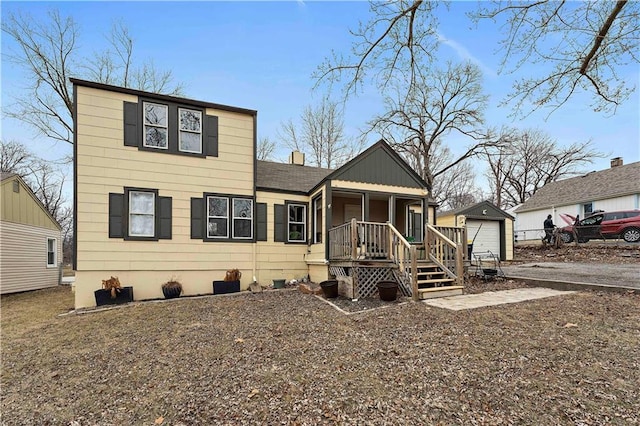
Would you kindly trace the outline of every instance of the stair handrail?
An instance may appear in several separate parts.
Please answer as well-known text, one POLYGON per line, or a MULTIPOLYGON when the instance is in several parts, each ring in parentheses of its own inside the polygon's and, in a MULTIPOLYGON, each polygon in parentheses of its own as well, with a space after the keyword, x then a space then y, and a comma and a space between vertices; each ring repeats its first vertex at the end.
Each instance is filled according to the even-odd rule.
POLYGON ((417 271, 417 250, 416 246, 409 243, 401 233, 389 222, 387 222, 388 229, 390 230, 389 235, 390 258, 404 274, 407 274, 407 269, 409 269, 410 273, 409 277, 411 282, 411 293, 413 300, 419 300, 418 292, 417 271), (394 235, 397 241, 404 246, 404 251, 396 253, 394 242, 394 235), (409 268, 407 268, 405 255, 405 251, 409 251, 409 268))
POLYGON ((442 268, 449 275, 456 280, 457 285, 463 285, 463 257, 464 255, 462 245, 463 244, 454 242, 431 225, 427 223, 426 226, 426 246, 428 257, 442 268), (441 241, 455 250, 455 273, 443 264, 441 263, 439 259, 435 257, 431 251, 429 236, 427 235, 431 233, 441 241))

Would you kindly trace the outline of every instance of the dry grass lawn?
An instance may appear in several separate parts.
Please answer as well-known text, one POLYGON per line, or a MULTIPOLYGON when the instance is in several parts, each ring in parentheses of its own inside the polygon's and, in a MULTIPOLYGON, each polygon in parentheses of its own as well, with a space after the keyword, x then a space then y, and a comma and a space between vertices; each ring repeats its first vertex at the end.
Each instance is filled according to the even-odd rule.
POLYGON ((455 312, 431 308, 422 303, 409 303, 347 317, 316 298, 293 291, 282 291, 137 304, 128 307, 84 315, 56 316, 72 307, 73 300, 67 287, 1 297, 2 325, 1 420, 2 425, 106 425, 281 424, 304 425, 331 424, 430 424, 627 425, 640 423, 640 295, 586 292, 510 305, 455 312))

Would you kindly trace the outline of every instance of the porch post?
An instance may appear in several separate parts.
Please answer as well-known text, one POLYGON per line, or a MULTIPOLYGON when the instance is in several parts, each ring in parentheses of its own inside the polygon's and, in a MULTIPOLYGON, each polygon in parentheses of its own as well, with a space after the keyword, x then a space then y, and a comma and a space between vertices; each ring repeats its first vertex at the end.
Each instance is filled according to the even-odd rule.
POLYGON ((324 229, 324 233, 322 241, 324 241, 325 245, 325 259, 329 261, 330 249, 329 232, 332 226, 332 198, 331 181, 328 181, 325 185, 324 198, 325 196, 324 203, 325 218, 324 229))
POLYGON ((363 208, 364 212, 363 217, 363 221, 369 221, 370 215, 369 213, 370 195, 367 191, 366 193, 365 191, 363 199, 364 198, 363 202, 364 204, 363 208))
POLYGON ((358 256, 358 236, 357 221, 354 217, 351 220, 351 258, 352 260, 356 260, 358 256))
POLYGON ((419 300, 418 287, 418 279, 417 256, 417 248, 415 245, 411 245, 410 251, 411 255, 411 276, 412 294, 412 298, 415 302, 419 300))

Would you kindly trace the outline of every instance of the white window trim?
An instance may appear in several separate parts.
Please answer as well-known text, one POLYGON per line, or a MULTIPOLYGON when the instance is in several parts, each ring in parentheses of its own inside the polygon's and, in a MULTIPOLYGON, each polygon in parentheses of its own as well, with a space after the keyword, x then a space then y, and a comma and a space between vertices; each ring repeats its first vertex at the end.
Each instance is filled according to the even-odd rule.
POLYGON ((156 201, 156 196, 155 192, 148 191, 131 190, 129 193, 128 207, 127 216, 128 225, 127 229, 129 237, 137 237, 150 238, 155 237, 155 225, 156 219, 155 215, 156 201), (149 194, 153 195, 153 201, 152 212, 151 214, 145 213, 132 213, 138 215, 152 216, 153 219, 152 224, 152 231, 150 235, 142 234, 136 234, 132 233, 131 226, 131 214, 132 216, 131 207, 131 199, 133 194, 149 194))
POLYGON ((207 221, 206 225, 207 233, 207 238, 214 239, 229 239, 230 214, 229 209, 229 197, 213 196, 207 196, 207 206, 206 204, 207 212, 207 221), (225 218, 227 221, 226 232, 224 236, 213 236, 209 234, 209 218, 225 218), (220 199, 225 201, 227 209, 226 208, 227 212, 226 216, 211 216, 209 213, 210 209, 209 208, 209 199, 220 199))
POLYGON ((47 268, 53 268, 57 267, 57 239, 55 238, 47 237, 46 255, 47 259, 47 268), (49 262, 49 242, 53 240, 53 262, 51 265, 49 262))
POLYGON ((253 222, 253 200, 246 198, 233 198, 232 201, 232 214, 231 212, 233 224, 232 223, 233 232, 232 230, 233 235, 233 239, 253 240, 253 227, 254 229, 253 222), (250 208, 251 216, 248 218, 236 217, 233 215, 234 205, 236 200, 243 201, 250 201, 250 208), (251 224, 250 228, 251 232, 249 237, 236 236, 235 223, 235 219, 242 220, 248 220, 251 224))
POLYGON ((306 242, 307 226, 306 220, 307 218, 307 205, 302 203, 288 203, 287 220, 287 242, 293 242, 297 243, 306 242), (290 220, 291 214, 290 216, 290 211, 291 207, 303 207, 303 222, 292 221, 290 220), (302 225, 303 227, 302 239, 299 240, 290 238, 290 224, 298 225, 302 225))
POLYGON ((202 111, 185 108, 178 108, 178 150, 181 152, 194 153, 198 154, 202 154, 202 138, 203 120, 202 115, 203 117, 202 111), (188 111, 198 113, 200 116, 200 130, 199 132, 183 129, 180 126, 180 111, 188 111), (200 150, 196 151, 181 149, 181 132, 185 132, 189 133, 198 134, 199 136, 199 144, 200 150))
POLYGON ((317 217, 318 209, 320 212, 320 218, 322 219, 323 212, 322 209, 322 204, 323 198, 322 193, 312 200, 314 205, 312 206, 313 210, 313 243, 321 243, 323 230, 318 230, 318 222, 317 217), (320 232, 322 234, 319 242, 316 235, 320 232))
POLYGON ((143 146, 146 148, 168 150, 169 148, 169 109, 168 105, 151 102, 143 102, 143 146), (146 142, 146 135, 145 126, 148 126, 158 128, 165 128, 167 132, 166 147, 147 145, 146 142), (144 113, 146 105, 152 105, 162 107, 164 107, 166 114, 166 125, 164 126, 156 124, 146 122, 146 114, 144 113))

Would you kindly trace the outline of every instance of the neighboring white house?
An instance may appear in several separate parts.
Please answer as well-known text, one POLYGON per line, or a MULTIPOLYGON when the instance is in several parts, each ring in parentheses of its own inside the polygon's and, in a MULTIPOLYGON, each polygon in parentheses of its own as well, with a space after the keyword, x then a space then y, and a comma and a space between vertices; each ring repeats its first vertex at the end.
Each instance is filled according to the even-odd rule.
POLYGON ((560 181, 549 183, 539 190, 528 200, 516 209, 515 235, 516 241, 539 240, 543 234, 543 222, 550 213, 556 226, 566 226, 570 220, 569 215, 574 217, 578 215, 582 218, 597 210, 606 211, 631 210, 640 208, 640 162, 623 165, 622 159, 618 157, 611 160, 611 168, 560 181))
POLYGON ((1 262, 0 293, 2 294, 32 290, 59 285, 60 273, 59 265, 62 260, 62 244, 61 227, 45 208, 25 182, 16 174, 2 172, 1 177, 1 203, 0 240, 1 262))

